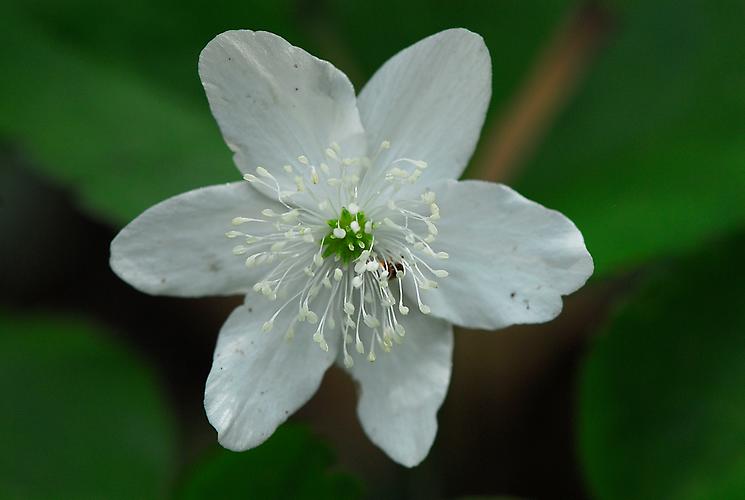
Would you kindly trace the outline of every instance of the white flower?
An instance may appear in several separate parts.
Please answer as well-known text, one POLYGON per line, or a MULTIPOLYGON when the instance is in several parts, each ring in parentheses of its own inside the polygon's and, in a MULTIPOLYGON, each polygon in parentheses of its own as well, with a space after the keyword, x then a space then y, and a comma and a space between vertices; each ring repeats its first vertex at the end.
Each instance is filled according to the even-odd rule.
POLYGON ((411 467, 425 458, 436 434, 436 414, 446 394, 451 368, 452 324, 495 330, 512 324, 545 322, 560 314, 563 296, 582 286, 594 268, 578 229, 564 215, 527 200, 506 186, 478 181, 457 181, 476 145, 490 96, 491 76, 490 57, 481 37, 464 29, 451 29, 429 37, 393 56, 374 76, 358 97, 344 73, 269 32, 233 31, 218 35, 201 53, 199 69, 212 111, 246 181, 207 187, 176 196, 150 208, 120 232, 111 245, 111 266, 121 278, 146 293, 185 296, 248 293, 246 304, 233 311, 220 333, 205 393, 205 409, 222 445, 236 451, 257 446, 314 394, 327 368, 336 360, 361 386, 358 414, 367 435, 394 460, 411 467))

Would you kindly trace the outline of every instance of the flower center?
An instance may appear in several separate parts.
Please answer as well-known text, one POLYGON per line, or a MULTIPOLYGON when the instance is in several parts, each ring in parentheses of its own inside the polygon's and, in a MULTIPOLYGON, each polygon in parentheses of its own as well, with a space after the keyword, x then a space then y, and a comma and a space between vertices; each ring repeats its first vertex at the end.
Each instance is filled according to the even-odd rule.
POLYGON ((322 255, 325 258, 335 255, 337 259, 347 264, 359 258, 363 251, 372 249, 373 238, 372 233, 373 225, 355 203, 351 203, 349 208, 343 206, 339 219, 329 219, 327 223, 331 230, 320 243, 324 247, 322 255))
POLYGON ((346 158, 336 142, 314 159, 302 154, 273 173, 262 167, 256 167, 256 174, 245 174, 244 179, 270 192, 283 211, 269 208, 231 220, 233 225, 246 227, 246 231, 230 230, 225 236, 244 240, 232 250, 237 255, 246 255, 246 267, 264 276, 254 283, 253 290, 279 305, 263 325, 264 332, 273 331, 276 320, 283 318, 286 339, 309 333, 322 350, 328 350, 327 334, 341 343, 345 366, 352 367, 352 350, 372 361, 376 360, 376 345, 386 353, 403 340, 405 333, 403 319, 410 312, 406 303, 415 302, 421 314, 430 314, 430 307, 423 302, 420 291, 438 287, 434 278, 447 278, 448 271, 431 267, 434 261, 448 258, 448 253, 435 251, 431 246, 438 234, 436 223, 440 218, 435 193, 427 189, 419 196, 401 196, 401 188, 418 182, 427 162, 408 158, 383 161, 377 156, 390 148, 390 142, 384 140, 374 157, 346 158), (404 281, 414 294, 405 298, 404 281))

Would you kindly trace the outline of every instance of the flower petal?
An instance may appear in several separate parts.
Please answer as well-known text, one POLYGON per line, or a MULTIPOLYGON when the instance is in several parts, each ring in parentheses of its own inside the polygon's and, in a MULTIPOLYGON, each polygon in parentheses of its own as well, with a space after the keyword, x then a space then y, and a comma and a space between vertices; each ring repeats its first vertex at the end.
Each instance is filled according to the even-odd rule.
POLYGON ((433 244, 435 250, 447 252, 450 259, 443 261, 430 259, 431 264, 444 268, 449 272, 449 277, 438 280, 439 288, 425 291, 422 300, 429 305, 433 314, 459 325, 476 328, 497 329, 513 324, 546 322, 557 316, 562 308, 561 296, 569 294, 582 286, 593 272, 593 261, 576 226, 564 215, 525 198, 507 186, 480 181, 445 181, 433 187, 442 216, 438 224, 439 236, 433 244))
MULTIPOLYGON (((318 166, 325 159, 324 152, 334 142, 340 145, 344 156, 364 155, 364 134, 357 109, 354 89, 346 76, 332 65, 311 55, 272 33, 241 30, 222 33, 213 39, 202 51, 199 62, 199 72, 213 113, 228 145, 234 153, 234 162, 243 173, 252 173, 261 165, 278 179, 283 190, 296 191, 294 177, 308 166, 297 160, 301 155, 306 157, 309 163, 318 166), (293 165, 294 173, 288 173, 282 168, 286 165, 293 165)), ((265 186, 256 187, 268 192, 265 186)))
MULTIPOLYGON (((259 217, 262 209, 269 208, 279 211, 285 207, 259 193, 245 181, 201 188, 168 199, 148 209, 123 229, 111 243, 110 265, 117 275, 136 288, 150 294, 188 297, 219 294, 234 294, 248 291, 256 280, 253 273, 246 269, 242 258, 233 254, 232 248, 242 242, 240 238, 228 239, 225 232, 245 228, 233 226, 231 222, 236 216, 259 217)), ((251 232, 259 234, 272 229, 252 225, 251 232)))
MULTIPOLYGON (((348 371, 360 385, 361 392, 357 412, 364 430, 371 440, 394 460, 408 467, 418 465, 427 455, 433 443, 437 429, 436 415, 445 397, 451 374, 453 339, 452 326, 443 320, 423 315, 413 309, 407 317, 405 337, 400 345, 395 345, 390 353, 380 352, 375 362, 371 363, 361 356, 355 356, 355 363, 348 371)), ((343 359, 338 362, 343 367, 343 359)))
POLYGON ((308 400, 316 391, 326 370, 335 359, 337 342, 329 342, 329 352, 323 352, 309 335, 297 335, 293 340, 286 340, 285 334, 292 314, 280 314, 271 331, 262 332, 262 324, 272 315, 274 303, 259 299, 255 304, 241 306, 233 312, 221 330, 214 355, 213 365, 206 384, 205 409, 210 422, 218 432, 218 440, 224 447, 238 452, 257 446, 271 436, 275 429, 308 400))
POLYGON ((428 162, 428 166, 422 173, 422 182, 459 177, 471 156, 480 134, 491 95, 491 61, 488 50, 480 36, 465 29, 449 29, 424 39, 400 52, 383 65, 364 88, 358 99, 358 108, 367 134, 369 151, 373 154, 384 140, 390 141, 390 149, 381 152, 377 164, 386 168, 394 160, 404 157, 428 162))

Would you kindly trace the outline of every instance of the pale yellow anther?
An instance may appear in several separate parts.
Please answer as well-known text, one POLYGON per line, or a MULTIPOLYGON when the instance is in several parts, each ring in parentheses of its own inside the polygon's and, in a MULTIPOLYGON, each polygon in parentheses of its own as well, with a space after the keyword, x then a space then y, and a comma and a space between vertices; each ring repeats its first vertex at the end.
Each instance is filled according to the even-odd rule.
POLYGON ((353 359, 348 353, 344 353, 344 364, 347 369, 352 368, 354 364, 353 359))
POLYGON ((431 204, 435 202, 436 196, 434 192, 430 191, 425 191, 427 192, 422 193, 421 198, 425 203, 431 204))

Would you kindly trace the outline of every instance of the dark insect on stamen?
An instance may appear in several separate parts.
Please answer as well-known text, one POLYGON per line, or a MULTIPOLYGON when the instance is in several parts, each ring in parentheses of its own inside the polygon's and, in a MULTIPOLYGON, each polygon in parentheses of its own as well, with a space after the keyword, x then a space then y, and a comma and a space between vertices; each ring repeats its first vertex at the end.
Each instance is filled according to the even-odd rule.
POLYGON ((400 262, 394 262, 386 260, 379 260, 380 265, 385 268, 388 273, 388 281, 396 278, 398 272, 404 272, 404 265, 400 262))

